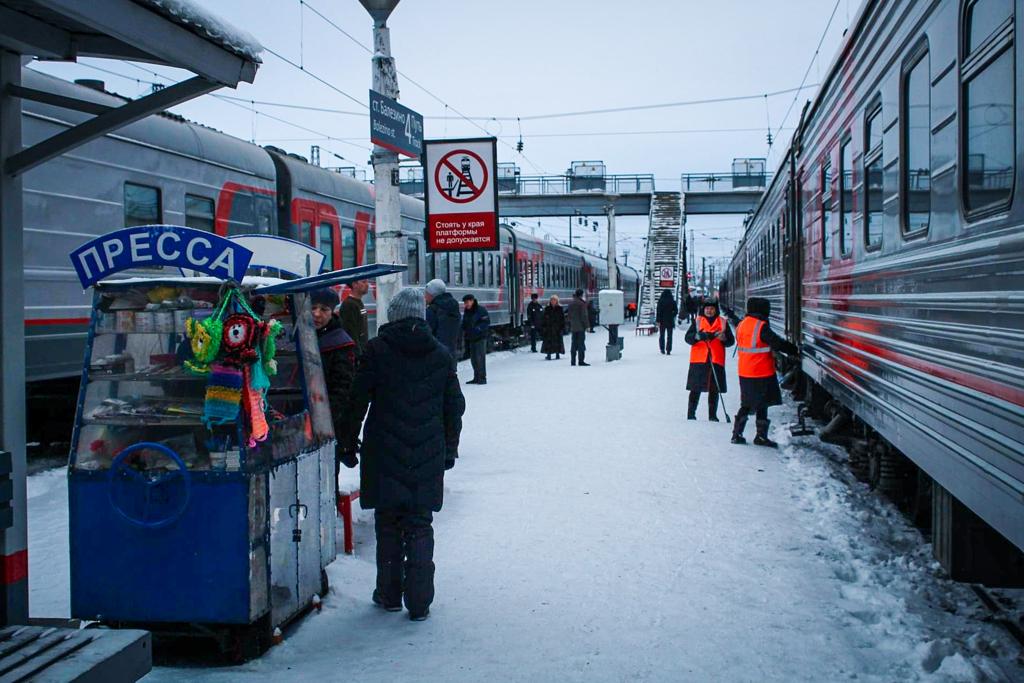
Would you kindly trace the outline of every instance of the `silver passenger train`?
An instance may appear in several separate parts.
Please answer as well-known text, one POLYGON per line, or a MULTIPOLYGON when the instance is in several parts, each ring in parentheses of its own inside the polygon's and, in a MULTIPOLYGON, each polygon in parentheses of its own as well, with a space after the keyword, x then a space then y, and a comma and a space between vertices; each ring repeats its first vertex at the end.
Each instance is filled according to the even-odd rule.
POLYGON ((748 295, 771 299, 774 326, 803 348, 795 386, 813 413, 834 419, 827 436, 839 436, 852 446, 851 461, 870 480, 906 502, 932 530, 936 555, 955 578, 1003 583, 1024 581, 1020 550, 1024 548, 1024 193, 1015 190, 1024 187, 1024 14, 1021 3, 1010 0, 947 0, 923 2, 865 1, 816 98, 805 109, 789 150, 746 230, 721 289, 725 300, 741 310, 748 295))
MULTIPOLYGON (((67 384, 78 380, 92 301, 81 289, 67 256, 76 246, 100 234, 127 226, 163 223, 184 225, 225 235, 276 234, 312 244, 326 255, 326 267, 339 268, 375 262, 373 185, 307 163, 305 159, 271 147, 260 147, 170 114, 154 115, 86 144, 27 173, 24 180, 26 373, 29 384, 30 427, 67 395, 67 384)), ((525 306, 534 291, 544 299, 554 293, 566 301, 577 287, 593 296, 608 283, 607 260, 562 245, 538 239, 502 224, 498 251, 433 254, 425 252, 423 202, 403 195, 401 209, 407 284, 423 284, 436 276, 446 281, 456 300, 471 292, 489 312, 496 340, 509 340, 521 334, 525 306)), ((22 102, 25 144, 33 144, 84 120, 88 115, 35 102, 22 102)), ((124 103, 118 96, 25 69, 24 85, 110 106, 124 103)), ((619 265, 618 276, 627 303, 636 302, 640 278, 635 270, 619 265)), ((374 329, 375 311, 371 296, 367 303, 374 329)))
MULTIPOLYGON (((279 234, 311 244, 326 254, 328 267, 337 268, 375 262, 373 185, 305 163, 304 159, 272 147, 262 148, 166 113, 147 118, 29 172, 25 177, 27 374, 30 381, 76 375, 80 371, 81 347, 90 310, 89 298, 80 290, 66 255, 83 241, 119 227, 162 222, 180 224, 221 234, 279 234)), ((532 292, 566 298, 579 286, 592 295, 608 283, 606 260, 502 226, 498 251, 428 255, 423 244, 423 202, 403 195, 401 205, 408 284, 422 284, 436 276, 447 281, 457 299, 472 292, 490 312, 497 334, 512 335, 521 327, 524 308, 532 292)), ((34 102, 23 103, 26 142, 34 143, 84 119, 84 115, 34 102)), ((109 106, 121 103, 115 96, 26 70, 27 87, 42 87, 109 106)), ((619 277, 628 302, 636 300, 639 274, 631 268, 619 266, 619 277)))

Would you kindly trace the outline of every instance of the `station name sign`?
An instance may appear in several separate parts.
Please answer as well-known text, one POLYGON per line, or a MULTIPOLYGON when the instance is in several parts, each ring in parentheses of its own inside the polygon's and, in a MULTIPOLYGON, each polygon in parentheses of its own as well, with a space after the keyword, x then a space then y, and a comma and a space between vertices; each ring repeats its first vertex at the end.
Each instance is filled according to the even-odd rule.
POLYGON ((128 270, 158 266, 170 266, 199 272, 216 277, 241 281, 253 255, 252 251, 240 244, 208 232, 180 226, 166 225, 149 225, 127 228, 102 235, 84 244, 70 254, 70 258, 83 287, 87 288, 113 274, 128 270))
POLYGON ((441 252, 453 251, 492 250, 498 249, 498 195, 496 179, 496 138, 475 138, 471 139, 426 141, 424 145, 424 172, 427 243, 428 250, 441 252))
POLYGON ((370 108, 371 142, 399 154, 418 159, 422 155, 424 126, 422 115, 371 89, 369 95, 370 108))

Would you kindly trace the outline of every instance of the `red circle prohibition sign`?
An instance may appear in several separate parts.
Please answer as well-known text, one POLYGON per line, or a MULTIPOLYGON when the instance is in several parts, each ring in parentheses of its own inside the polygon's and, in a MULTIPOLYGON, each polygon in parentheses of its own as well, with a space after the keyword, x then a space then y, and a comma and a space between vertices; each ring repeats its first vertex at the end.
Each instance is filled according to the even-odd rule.
POLYGON ((472 151, 463 149, 464 150, 454 150, 443 156, 435 168, 434 180, 437 190, 452 202, 462 204, 471 202, 479 198, 487 186, 488 180, 487 168, 481 157, 472 151), (459 168, 454 165, 450 160, 453 156, 467 156, 476 160, 479 164, 483 175, 482 182, 475 183, 459 168), (470 193, 466 196, 452 196, 446 188, 441 184, 441 174, 442 168, 446 168, 459 183, 459 187, 465 187, 470 193))

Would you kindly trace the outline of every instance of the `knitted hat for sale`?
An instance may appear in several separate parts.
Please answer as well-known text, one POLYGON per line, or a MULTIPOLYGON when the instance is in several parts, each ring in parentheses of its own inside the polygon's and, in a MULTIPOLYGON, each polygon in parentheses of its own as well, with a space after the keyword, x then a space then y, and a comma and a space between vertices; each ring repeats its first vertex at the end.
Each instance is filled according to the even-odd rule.
POLYGON ((334 290, 328 287, 312 290, 310 293, 311 306, 322 305, 327 307, 332 310, 339 304, 339 300, 338 293, 334 290))
POLYGON ((414 317, 421 318, 425 318, 425 303, 423 290, 416 288, 407 288, 402 290, 389 302, 387 310, 388 322, 394 322, 407 318, 414 317))

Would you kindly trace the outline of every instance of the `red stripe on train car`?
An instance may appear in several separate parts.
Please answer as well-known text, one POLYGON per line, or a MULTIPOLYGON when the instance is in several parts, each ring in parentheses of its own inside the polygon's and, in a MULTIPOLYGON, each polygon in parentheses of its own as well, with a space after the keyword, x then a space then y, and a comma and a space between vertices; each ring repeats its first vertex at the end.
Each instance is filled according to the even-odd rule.
POLYGON ((3 556, 0 568, 0 582, 4 585, 10 585, 28 578, 28 559, 27 548, 8 555, 3 556))
POLYGON ((87 318, 45 318, 25 320, 25 326, 31 326, 54 325, 85 325, 90 322, 90 318, 86 317, 87 318))

